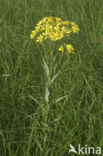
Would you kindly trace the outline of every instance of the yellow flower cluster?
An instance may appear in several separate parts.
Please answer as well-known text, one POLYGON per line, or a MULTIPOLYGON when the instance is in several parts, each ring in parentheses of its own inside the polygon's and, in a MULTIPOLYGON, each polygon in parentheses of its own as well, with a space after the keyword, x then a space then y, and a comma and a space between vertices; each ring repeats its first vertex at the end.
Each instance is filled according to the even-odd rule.
POLYGON ((44 17, 37 25, 35 29, 36 30, 33 30, 30 36, 32 40, 36 35, 40 34, 39 35, 38 37, 37 35, 37 40, 35 41, 40 42, 42 42, 44 38, 46 40, 48 38, 49 38, 53 41, 56 41, 61 39, 73 32, 74 33, 78 33, 79 31, 79 27, 74 22, 64 21, 60 18, 51 16, 49 17, 44 17))
MULTIPOLYGON (((35 36, 36 38, 36 42, 37 42, 41 43, 43 40, 50 39, 51 41, 55 41, 60 40, 66 37, 70 36, 70 33, 78 33, 79 31, 79 29, 78 25, 73 22, 68 21, 64 21, 60 18, 51 16, 49 17, 45 17, 37 24, 35 28, 30 35, 30 36, 32 40, 35 36)), ((64 46, 66 47, 66 48, 69 53, 72 52, 73 54, 74 50, 74 49, 72 45, 68 44, 64 46)), ((64 51, 64 47, 61 45, 59 49, 59 51, 64 51)))
POLYGON ((64 47, 62 44, 58 49, 59 51, 64 52, 65 47, 68 52, 69 53, 70 53, 74 54, 75 52, 73 46, 70 44, 64 44, 64 47))

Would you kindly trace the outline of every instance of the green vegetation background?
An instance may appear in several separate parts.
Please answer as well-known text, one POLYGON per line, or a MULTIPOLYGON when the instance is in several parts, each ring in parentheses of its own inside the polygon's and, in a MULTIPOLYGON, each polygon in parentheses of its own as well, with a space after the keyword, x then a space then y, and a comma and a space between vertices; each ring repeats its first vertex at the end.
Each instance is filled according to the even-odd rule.
MULTIPOLYGON (((0 155, 5 156, 68 156, 69 144, 73 144, 76 148, 78 144, 96 147, 98 146, 103 147, 103 0, 30 0, 0 0, 0 155), (78 24, 80 28, 80 33, 73 38, 71 42, 72 42, 76 51, 76 56, 71 55, 68 62, 60 75, 55 82, 53 94, 53 99, 67 95, 69 96, 57 104, 53 104, 52 111, 51 113, 54 119, 59 118, 61 119, 54 123, 50 127, 49 138, 47 144, 43 144, 44 130, 41 124, 42 120, 41 116, 40 107, 28 96, 30 95, 38 99, 41 103, 43 102, 45 82, 42 65, 41 54, 43 51, 39 45, 30 40, 30 34, 37 22, 46 16, 51 16, 51 15, 59 17, 65 20, 71 20, 78 24)), ((74 156, 72 152, 70 156, 74 156)))

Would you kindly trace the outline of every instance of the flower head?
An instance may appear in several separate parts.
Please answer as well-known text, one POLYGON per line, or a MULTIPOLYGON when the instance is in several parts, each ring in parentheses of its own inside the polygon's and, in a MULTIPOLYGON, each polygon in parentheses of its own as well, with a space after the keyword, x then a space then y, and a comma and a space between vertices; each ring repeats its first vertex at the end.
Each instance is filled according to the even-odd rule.
POLYGON ((78 33, 79 31, 79 27, 77 26, 73 26, 72 29, 74 33, 78 33))
MULTIPOLYGON (((31 40, 32 39, 36 37, 36 42, 40 42, 39 43, 43 42, 43 41, 48 39, 54 42, 58 41, 66 37, 69 37, 71 33, 77 33, 79 32, 79 28, 78 25, 73 22, 68 21, 64 21, 60 18, 51 16, 49 17, 44 17, 41 21, 40 20, 37 24, 35 28, 30 35, 31 40)), ((72 45, 68 44, 65 46, 67 50, 69 53, 74 52, 74 49, 72 45)), ((64 51, 64 48, 62 44, 59 49, 59 51, 64 51)))
POLYGON ((64 48, 62 44, 58 49, 59 51, 64 52, 64 48))
POLYGON ((71 44, 67 44, 66 47, 66 51, 67 49, 68 53, 73 53, 74 54, 75 53, 74 50, 73 46, 71 44))
POLYGON ((42 33, 46 33, 47 34, 47 38, 46 39, 48 38, 52 40, 53 41, 61 40, 61 39, 66 37, 67 36, 69 35, 67 34, 73 33, 77 33, 79 31, 79 27, 73 22, 68 21, 64 21, 60 18, 51 16, 49 17, 45 17, 39 22, 35 28, 35 30, 33 30, 30 36, 32 40, 36 35, 41 34, 42 36, 42 33), (69 27, 72 26, 71 28, 69 27))
POLYGON ((72 28, 73 33, 78 33, 79 31, 79 29, 78 25, 73 22, 71 22, 72 28))
POLYGON ((38 35, 36 42, 40 42, 40 44, 43 40, 43 36, 41 34, 39 37, 38 35))

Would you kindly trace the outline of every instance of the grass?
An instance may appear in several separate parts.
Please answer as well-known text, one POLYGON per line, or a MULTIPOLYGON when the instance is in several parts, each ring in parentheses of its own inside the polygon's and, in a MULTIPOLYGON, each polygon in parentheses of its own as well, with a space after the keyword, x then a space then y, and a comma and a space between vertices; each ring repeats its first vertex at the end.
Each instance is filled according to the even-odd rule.
POLYGON ((103 15, 103 0, 51 0, 53 1, 45 0, 7 0, 1 0, 0 3, 0 150, 1 156, 55 156, 59 156, 76 155, 72 153, 68 154, 70 144, 77 148, 78 144, 96 147, 98 146, 103 147, 103 21, 102 23, 103 15), (50 16, 51 15, 59 17, 65 20, 71 20, 78 24, 80 28, 80 33, 74 36, 71 41, 76 49, 76 56, 71 55, 68 61, 63 68, 62 72, 56 80, 53 86, 53 91, 52 98, 53 100, 63 96, 68 95, 65 99, 57 103, 51 103, 51 110, 50 115, 52 119, 59 119, 49 126, 49 136, 46 145, 43 141, 46 132, 42 124, 43 120, 40 107, 30 96, 37 99, 40 103, 44 103, 45 77, 44 79, 41 56, 43 52, 42 47, 30 40, 30 34, 36 23, 46 16, 50 16))

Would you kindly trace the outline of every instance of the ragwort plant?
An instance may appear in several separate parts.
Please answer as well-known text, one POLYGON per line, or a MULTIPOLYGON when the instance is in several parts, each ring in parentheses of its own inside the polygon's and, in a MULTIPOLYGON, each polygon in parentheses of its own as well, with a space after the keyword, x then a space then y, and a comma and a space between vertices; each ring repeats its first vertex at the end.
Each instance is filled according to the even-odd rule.
MULTIPOLYGON (((67 52, 68 57, 70 55, 68 54, 75 54, 75 51, 73 47, 70 43, 66 43, 65 40, 66 39, 70 38, 70 35, 74 33, 75 34, 79 32, 79 28, 78 25, 71 21, 64 21, 60 18, 51 16, 49 17, 45 17, 36 25, 35 29, 31 32, 30 37, 30 38, 35 40, 36 42, 41 44, 43 48, 44 52, 42 55, 43 68, 46 76, 45 87, 45 103, 44 105, 40 103, 34 97, 30 97, 32 98, 39 104, 42 110, 42 117, 44 121, 43 125, 45 129, 45 134, 44 141, 45 143, 48 137, 49 125, 49 124, 57 121, 58 119, 59 118, 53 119, 51 122, 50 116, 51 104, 52 96, 53 84, 55 80, 60 74, 61 70, 63 66, 66 61, 63 61, 63 54, 67 52), (57 58, 59 54, 59 61, 57 61, 57 58), (59 63, 59 69, 57 68, 58 66, 59 63), (48 50, 49 48, 49 52, 48 50)), ((53 101, 58 102, 62 99, 66 97, 67 96, 64 96, 55 100, 53 98, 53 101)), ((67 62, 68 60, 68 58, 67 57, 67 62)))

